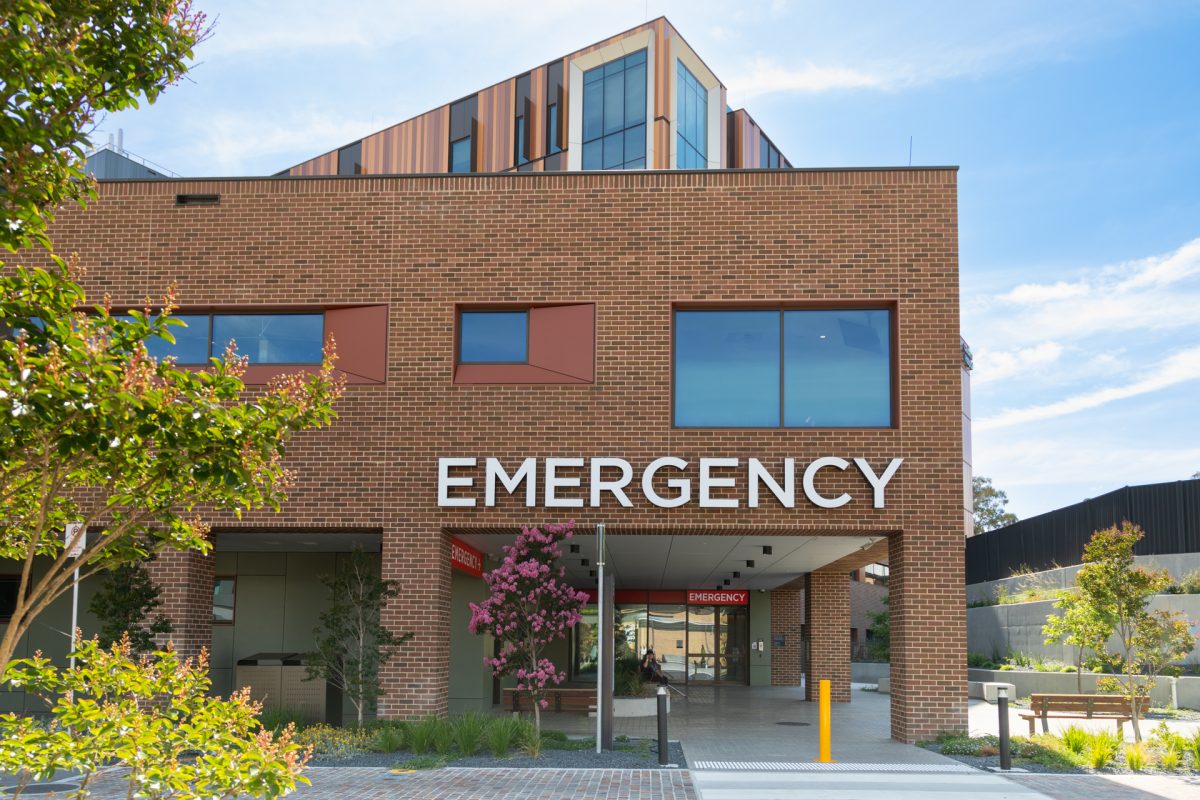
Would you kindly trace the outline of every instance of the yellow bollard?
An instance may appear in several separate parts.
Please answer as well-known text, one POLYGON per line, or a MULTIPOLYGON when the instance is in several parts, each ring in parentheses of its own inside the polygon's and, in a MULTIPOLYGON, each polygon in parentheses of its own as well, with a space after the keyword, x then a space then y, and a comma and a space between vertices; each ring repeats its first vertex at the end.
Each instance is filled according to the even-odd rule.
POLYGON ((831 713, 830 680, 819 680, 819 763, 832 763, 831 752, 831 713))

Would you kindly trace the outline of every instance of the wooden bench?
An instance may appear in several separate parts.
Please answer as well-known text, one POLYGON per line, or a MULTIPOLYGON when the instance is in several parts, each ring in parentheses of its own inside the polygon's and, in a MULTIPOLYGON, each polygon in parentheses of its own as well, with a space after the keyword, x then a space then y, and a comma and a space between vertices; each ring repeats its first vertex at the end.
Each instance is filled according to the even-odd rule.
MULTIPOLYGON (((1112 719, 1117 723, 1118 734, 1123 731, 1123 724, 1132 718, 1130 701, 1125 697, 1117 695, 1093 694, 1031 694, 1031 709, 1018 715, 1029 722, 1029 735, 1035 735, 1035 721, 1041 720, 1043 733, 1049 733, 1048 722, 1049 718, 1064 719, 1112 719)), ((1139 717, 1145 713, 1149 705, 1148 698, 1138 698, 1139 717)))
MULTIPOLYGON (((595 709, 596 689, 583 687, 575 688, 548 688, 544 694, 548 704, 547 711, 578 711, 587 712, 595 709)), ((512 688, 505 688, 502 693, 504 706, 514 712, 532 711, 529 694, 523 691, 519 692, 512 688)))

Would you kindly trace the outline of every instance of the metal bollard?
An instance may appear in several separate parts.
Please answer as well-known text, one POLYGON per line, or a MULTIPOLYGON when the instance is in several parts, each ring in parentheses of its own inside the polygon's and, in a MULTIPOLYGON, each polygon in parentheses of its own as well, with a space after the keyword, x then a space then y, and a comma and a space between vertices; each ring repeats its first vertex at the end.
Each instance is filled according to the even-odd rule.
POLYGON ((1000 765, 1001 769, 1006 771, 1011 769, 1011 760, 1008 704, 1007 687, 997 687, 997 701, 999 717, 999 737, 1000 765))
POLYGON ((818 763, 832 763, 831 752, 831 694, 830 681, 826 679, 821 679, 818 684, 819 690, 819 750, 818 763))
POLYGON ((660 765, 665 765, 669 763, 669 752, 667 712, 668 693, 666 687, 660 685, 657 691, 658 752, 658 760, 660 765))

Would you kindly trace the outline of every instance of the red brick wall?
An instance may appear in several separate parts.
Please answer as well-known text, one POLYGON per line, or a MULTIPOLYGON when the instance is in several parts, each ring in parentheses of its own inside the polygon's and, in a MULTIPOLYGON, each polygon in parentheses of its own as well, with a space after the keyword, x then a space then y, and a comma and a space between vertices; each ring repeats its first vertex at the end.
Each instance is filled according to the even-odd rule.
POLYGON ((169 640, 181 655, 192 657, 198 655, 203 648, 211 649, 213 601, 213 586, 215 578, 214 558, 197 553, 168 550, 160 554, 148 567, 152 579, 160 589, 161 611, 172 623, 172 633, 159 639, 169 640))
POLYGON ((208 180, 106 183, 90 210, 63 209, 53 233, 62 252, 79 251, 91 297, 109 293, 115 303, 136 303, 176 282, 184 304, 389 304, 389 371, 386 385, 349 387, 334 429, 303 435, 288 452, 299 479, 281 513, 212 518, 217 529, 369 529, 383 532, 384 575, 400 581, 408 594, 387 613, 388 624, 418 634, 386 672, 385 714, 445 712, 449 573, 445 529, 511 531, 521 523, 575 517, 583 528, 605 520, 611 534, 889 535, 903 564, 899 583, 893 566, 893 614, 901 587, 915 593, 912 603, 901 603, 901 649, 919 645, 901 664, 937 665, 938 680, 898 704, 893 729, 900 738, 965 724, 965 619, 962 602, 962 426, 959 370, 956 172, 942 169, 749 172, 564 174, 390 178, 208 180), (897 426, 884 430, 684 430, 671 428, 671 310, 678 302, 892 303, 897 313, 900 387, 897 426), (907 460, 889 487, 887 509, 872 508, 868 483, 854 471, 823 470, 817 486, 825 495, 852 492, 855 501, 834 511, 807 505, 724 509, 652 508, 633 487, 633 508, 526 510, 521 499, 502 495, 496 509, 436 507, 437 457, 621 455, 639 470, 657 455, 756 457, 767 463, 832 455, 866 457, 880 467, 892 456, 907 460), (455 304, 493 302, 596 303, 596 380, 592 385, 453 385, 455 304), (218 206, 175 206, 175 193, 220 193, 218 206))
POLYGON ((850 579, 846 571, 816 572, 809 573, 804 605, 805 619, 808 635, 807 670, 805 686, 806 700, 817 701, 819 680, 830 680, 831 699, 835 702, 850 702, 850 579))
POLYGON ((804 620, 804 586, 786 586, 771 591, 771 614, 770 621, 772 640, 770 651, 771 661, 771 686, 800 686, 803 668, 802 659, 802 627, 804 620), (780 647, 774 644, 774 636, 784 636, 784 645, 780 647))

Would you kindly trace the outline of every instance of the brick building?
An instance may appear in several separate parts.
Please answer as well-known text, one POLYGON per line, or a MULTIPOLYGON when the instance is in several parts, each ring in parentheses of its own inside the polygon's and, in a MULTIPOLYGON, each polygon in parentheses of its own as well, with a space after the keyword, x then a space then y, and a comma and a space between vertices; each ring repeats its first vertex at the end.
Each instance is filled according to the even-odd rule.
MULTIPOLYGON (((175 282, 189 326, 175 352, 201 359, 232 336, 252 359, 248 381, 307 366, 324 337, 335 336, 349 385, 333 428, 302 436, 288 454, 299 481, 281 513, 216 519, 213 556, 168 554, 154 565, 182 649, 212 646, 216 687, 232 688, 237 662, 257 651, 303 652, 323 601, 316 579, 355 546, 379 553, 382 575, 400 582, 403 596, 385 610, 385 624, 416 635, 386 670, 380 716, 406 716, 491 706, 495 689, 479 664, 491 643, 465 633, 466 604, 483 596, 477 572, 523 524, 574 519, 580 534, 565 562, 580 588, 594 586, 594 528, 605 523, 621 628, 632 651, 653 644, 678 682, 782 685, 829 678, 838 701, 850 701, 851 570, 888 563, 892 635, 892 732, 906 742, 966 725, 964 538, 964 398, 959 323, 955 169, 951 168, 793 170, 743 113, 726 110, 723 88, 663 19, 474 95, 464 124, 452 104, 349 146, 327 154, 273 178, 105 182, 89 210, 63 209, 53 232, 58 248, 88 263, 87 289, 129 306, 175 282), (589 121, 596 70, 645 82, 646 101, 613 172, 580 169, 594 157, 589 121), (452 174, 464 129, 469 174, 452 174), (766 170, 748 157, 768 143, 766 170)), ((581 686, 594 679, 596 626, 589 616, 554 656, 581 686)))

